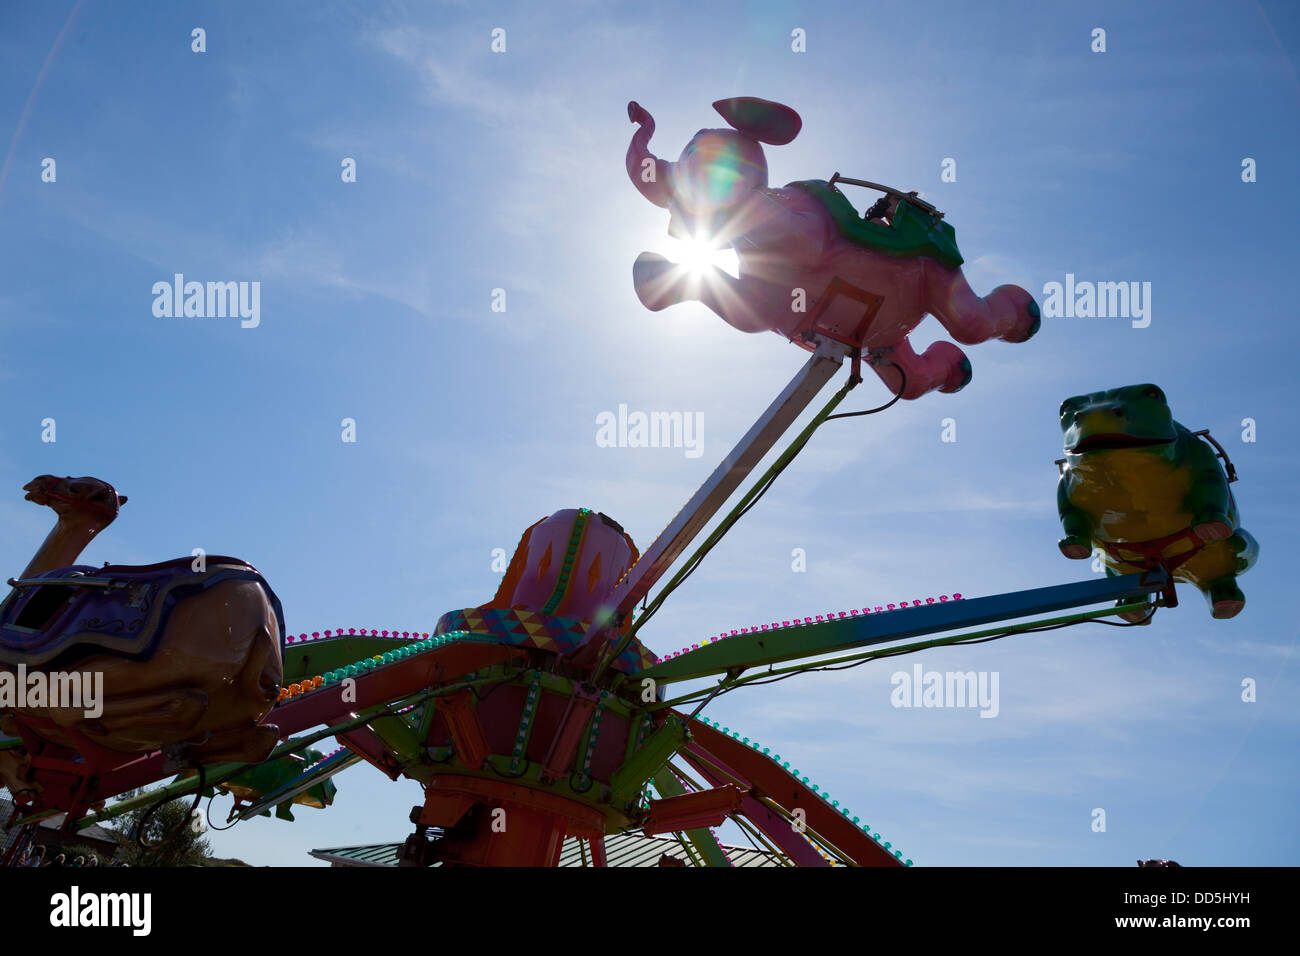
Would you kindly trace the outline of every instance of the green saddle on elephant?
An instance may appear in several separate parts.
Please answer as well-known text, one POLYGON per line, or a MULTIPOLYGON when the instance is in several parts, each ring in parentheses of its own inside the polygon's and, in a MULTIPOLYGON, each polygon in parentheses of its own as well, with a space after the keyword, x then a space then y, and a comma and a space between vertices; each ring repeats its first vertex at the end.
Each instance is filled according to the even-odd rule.
POLYGON ((887 255, 902 257, 928 256, 953 269, 959 268, 964 262, 957 245, 953 227, 944 220, 935 218, 901 197, 889 226, 864 220, 843 193, 824 180, 793 181, 787 186, 801 189, 815 198, 827 209, 842 237, 848 241, 887 255))

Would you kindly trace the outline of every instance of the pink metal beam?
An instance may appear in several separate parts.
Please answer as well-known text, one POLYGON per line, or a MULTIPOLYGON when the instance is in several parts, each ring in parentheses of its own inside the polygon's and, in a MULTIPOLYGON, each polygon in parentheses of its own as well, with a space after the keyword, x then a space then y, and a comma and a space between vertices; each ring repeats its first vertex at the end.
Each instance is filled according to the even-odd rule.
MULTIPOLYGON (((784 854, 798 866, 830 866, 829 862, 785 819, 748 793, 742 799, 740 811, 758 830, 775 843, 784 854)), ((714 787, 733 782, 737 775, 718 759, 700 747, 698 743, 692 742, 682 753, 682 757, 714 787), (725 777, 714 768, 722 768, 731 778, 725 777)))
POLYGON ((808 829, 820 835, 860 866, 903 866, 902 862, 814 792, 766 756, 731 738, 699 720, 688 720, 688 727, 697 745, 752 783, 755 795, 761 794, 789 813, 797 809, 803 810, 808 829))

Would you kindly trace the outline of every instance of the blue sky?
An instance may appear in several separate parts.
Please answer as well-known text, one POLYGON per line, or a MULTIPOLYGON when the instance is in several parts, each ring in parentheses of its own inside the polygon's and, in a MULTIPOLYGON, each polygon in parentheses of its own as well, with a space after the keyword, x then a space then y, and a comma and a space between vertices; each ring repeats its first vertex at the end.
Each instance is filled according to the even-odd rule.
MULTIPOLYGON (((1079 580, 1092 572, 1056 552, 1057 404, 1068 395, 1147 380, 1162 385, 1181 423, 1214 429, 1243 476, 1233 490, 1263 556, 1241 582, 1249 604, 1236 621, 1214 622, 1194 588, 1145 630, 1083 627, 803 677, 723 698, 705 712, 780 752, 920 865, 1126 864, 1153 855, 1198 865, 1300 863, 1295 577, 1295 242, 1299 16, 1287 3, 881 4, 666 3, 650 4, 0 4, 0 490, 0 566, 20 571, 49 526, 47 513, 22 500, 21 485, 39 473, 102 476, 132 500, 84 560, 144 564, 204 549, 253 561, 280 594, 292 632, 354 627, 430 630, 441 612, 484 602, 496 589, 493 548, 513 549, 523 528, 557 508, 587 506, 615 516, 644 548, 805 359, 778 336, 737 333, 697 304, 649 314, 632 293, 630 264, 644 248, 669 252, 666 217, 626 181, 627 101, 636 98, 659 121, 653 148, 671 160, 699 127, 721 125, 708 104, 721 96, 765 96, 800 110, 805 129, 791 145, 767 149, 772 184, 843 174, 922 190, 954 223, 977 292, 1013 281, 1036 293, 1071 272, 1080 280, 1151 282, 1153 321, 1049 318, 1031 343, 969 346, 975 380, 959 395, 931 394, 880 416, 831 423, 642 634, 655 650, 670 651, 734 626, 956 591, 975 596, 1079 580), (1001 714, 890 707, 890 673, 919 661, 926 669, 999 672, 1001 714), (193 279, 261 282, 261 323, 154 317, 152 285, 179 272, 193 279), (705 450, 597 447, 596 415, 619 407, 703 413, 705 450), (356 158, 357 183, 340 182, 342 158, 356 158), (1258 681, 1258 703, 1240 701, 1242 679, 1258 681), (1242 158, 1257 160, 1258 182, 1241 182, 1242 158), (207 53, 191 52, 192 28, 207 30, 207 53), (357 442, 341 442, 341 419, 356 419, 357 442), (42 419, 57 420, 57 442, 41 442, 42 419), (41 182, 43 158, 57 160, 57 182, 41 182), (806 30, 807 53, 791 52, 792 29, 806 30), (489 51, 495 27, 506 29, 506 53, 489 51), (1089 51, 1095 27, 1106 29, 1106 53, 1089 51), (939 181, 946 157, 957 160, 957 182, 939 181), (941 442, 942 419, 956 421, 957 442, 941 442), (1090 829, 1096 807, 1107 810, 1106 833, 1090 829), (1257 441, 1241 441, 1244 418, 1256 421, 1257 441), (506 312, 491 311, 495 288, 506 289, 506 312)), ((213 835, 216 851, 257 863, 306 864, 309 848, 402 839, 420 788, 361 767, 343 774, 336 806, 213 835)), ((864 408, 888 396, 873 377, 848 402, 864 408)), ((930 318, 911 337, 919 348, 943 333, 930 318)))

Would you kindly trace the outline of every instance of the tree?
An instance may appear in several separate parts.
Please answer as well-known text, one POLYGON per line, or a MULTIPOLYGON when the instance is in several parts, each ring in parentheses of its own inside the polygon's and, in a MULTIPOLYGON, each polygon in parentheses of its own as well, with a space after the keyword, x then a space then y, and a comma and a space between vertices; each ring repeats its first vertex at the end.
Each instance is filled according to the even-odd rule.
POLYGON ((192 797, 186 796, 168 802, 159 806, 155 803, 128 812, 118 819, 112 828, 124 845, 117 859, 134 867, 171 867, 203 864, 211 855, 211 846, 203 835, 202 817, 197 810, 191 813, 192 797), (142 826, 146 847, 142 847, 138 838, 142 826))

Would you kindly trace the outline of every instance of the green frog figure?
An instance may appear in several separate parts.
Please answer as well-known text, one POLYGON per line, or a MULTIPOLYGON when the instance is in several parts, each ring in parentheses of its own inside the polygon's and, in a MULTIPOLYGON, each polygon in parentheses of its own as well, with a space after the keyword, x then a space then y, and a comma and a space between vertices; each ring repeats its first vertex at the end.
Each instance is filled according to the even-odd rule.
MULTIPOLYGON (((1077 396, 1063 402, 1059 411, 1066 458, 1058 486, 1058 508, 1065 535, 1057 544, 1066 558, 1085 559, 1097 548, 1104 551, 1108 577, 1164 566, 1174 579, 1192 583, 1205 594, 1215 619, 1230 619, 1241 611, 1246 600, 1235 579, 1256 561, 1259 544, 1240 526, 1238 511, 1224 471, 1211 447, 1173 419, 1164 392, 1154 384, 1141 384, 1077 396)), ((1135 612, 1122 616, 1131 621, 1141 620, 1145 615, 1135 612)))
MULTIPOLYGON (((308 748, 253 767, 219 786, 245 802, 253 803, 291 783, 308 768, 324 758, 318 750, 308 748)), ((337 790, 333 780, 326 778, 303 792, 279 804, 275 815, 278 819, 294 821, 290 805, 297 804, 322 809, 331 805, 337 790)), ((269 809, 260 815, 270 815, 269 809)))

